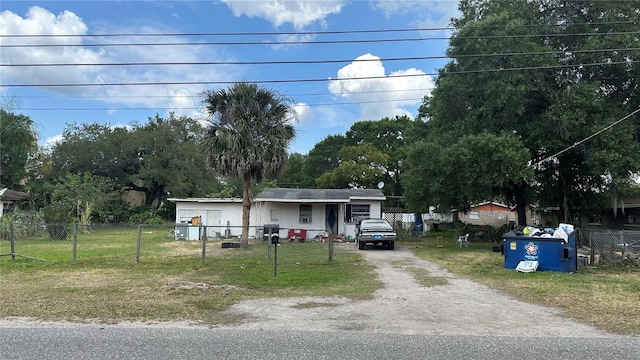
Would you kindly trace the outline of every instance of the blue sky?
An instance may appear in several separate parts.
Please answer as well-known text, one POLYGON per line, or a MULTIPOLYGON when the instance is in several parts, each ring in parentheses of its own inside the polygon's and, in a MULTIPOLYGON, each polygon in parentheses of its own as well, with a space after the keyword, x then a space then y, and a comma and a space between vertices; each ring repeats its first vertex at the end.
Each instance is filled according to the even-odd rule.
POLYGON ((260 84, 281 92, 293 100, 299 117, 295 124, 297 135, 290 148, 290 152, 306 153, 318 142, 329 135, 345 133, 354 122, 406 114, 414 117, 422 99, 434 87, 434 73, 445 64, 444 54, 450 32, 436 29, 448 26, 449 19, 457 14, 457 1, 414 0, 346 1, 334 0, 310 1, 2 1, 0 11, 1 54, 0 65, 0 95, 4 104, 11 104, 15 112, 29 116, 37 125, 42 144, 57 140, 68 123, 107 123, 118 127, 133 122, 143 123, 157 114, 164 117, 170 112, 203 119, 199 94, 206 89, 216 90, 238 81, 280 81, 260 84), (14 37, 6 35, 43 35, 77 35, 72 37, 14 37), (419 31, 352 32, 391 29, 423 29, 419 31), (44 86, 54 84, 92 84, 92 86, 44 86), (290 62, 286 64, 261 64, 257 62, 290 62), (95 36, 105 34, 130 34, 126 36, 95 36), (44 64, 48 66, 16 66, 26 64, 44 64), (154 34, 162 36, 133 36, 141 34, 154 34), (292 41, 303 42, 296 44, 281 44, 292 41), (140 62, 147 65, 126 65, 140 62))

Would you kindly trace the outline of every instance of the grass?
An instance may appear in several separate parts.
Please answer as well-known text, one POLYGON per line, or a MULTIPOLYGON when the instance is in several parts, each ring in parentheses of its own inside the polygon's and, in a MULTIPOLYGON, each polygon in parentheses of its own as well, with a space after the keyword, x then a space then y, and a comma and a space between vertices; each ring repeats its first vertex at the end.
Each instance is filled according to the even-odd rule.
MULTIPOLYGON (((367 299, 382 285, 376 279, 374 268, 363 261, 357 253, 335 250, 333 261, 329 262, 326 244, 310 242, 303 244, 283 244, 277 248, 277 276, 274 277, 274 253, 269 257, 268 247, 260 241, 254 241, 248 249, 222 249, 219 242, 207 242, 207 255, 204 265, 201 260, 202 242, 176 241, 167 236, 168 229, 158 229, 141 234, 140 263, 135 263, 137 229, 95 231, 78 237, 76 262, 72 260, 72 240, 50 240, 43 238, 15 241, 15 253, 47 260, 46 262, 18 257, 14 260, 7 256, 0 257, 0 283, 2 302, 0 317, 31 317, 48 320, 97 321, 108 323, 122 321, 165 321, 184 320, 208 324, 229 322, 218 312, 243 299, 295 296, 342 296, 353 299, 367 299)), ((0 240, 0 253, 9 253, 9 242, 0 240)))
POLYGON ((469 248, 458 248, 452 233, 441 233, 430 237, 405 241, 400 244, 410 247, 418 257, 437 263, 453 273, 510 294, 524 301, 563 309, 566 315, 580 321, 614 333, 640 336, 640 268, 614 268, 582 267, 573 273, 547 272, 521 273, 511 269, 504 269, 504 259, 500 253, 492 252, 492 243, 470 243, 469 248), (436 238, 439 235, 444 237, 444 247, 438 247, 436 238))
MULTIPOLYGON (((201 260, 202 247, 200 242, 176 241, 167 236, 169 228, 146 229, 141 234, 140 263, 136 262, 137 228, 111 229, 97 228, 90 233, 78 235, 76 261, 72 260, 73 240, 50 240, 45 236, 15 242, 16 253, 46 260, 42 261, 17 257, 14 261, 8 256, 0 256, 0 317, 30 317, 49 320, 116 322, 123 321, 190 321, 207 324, 219 324, 234 321, 221 315, 220 311, 241 300, 256 298, 273 298, 295 296, 341 296, 353 299, 368 299, 381 285, 376 277, 375 269, 364 261, 357 252, 343 251, 336 246, 333 261, 329 262, 327 244, 313 242, 289 244, 285 243, 278 247, 277 276, 274 278, 274 255, 262 241, 253 241, 248 249, 222 249, 219 242, 207 242, 207 255, 204 265, 201 260)), ((437 263, 455 274, 503 291, 525 301, 564 309, 566 315, 605 330, 620 334, 640 335, 640 269, 583 267, 574 273, 537 272, 524 274, 504 268, 503 256, 490 250, 493 244, 470 243, 469 248, 458 248, 451 233, 442 233, 445 247, 438 247, 434 237, 404 240, 399 245, 408 246, 420 257, 437 263)), ((437 286, 446 284, 446 279, 431 276, 427 271, 398 261, 392 265, 410 272, 422 286, 437 286)), ((329 303, 311 301, 299 307, 334 306, 329 303)), ((0 241, 0 253, 9 253, 9 241, 0 241)))

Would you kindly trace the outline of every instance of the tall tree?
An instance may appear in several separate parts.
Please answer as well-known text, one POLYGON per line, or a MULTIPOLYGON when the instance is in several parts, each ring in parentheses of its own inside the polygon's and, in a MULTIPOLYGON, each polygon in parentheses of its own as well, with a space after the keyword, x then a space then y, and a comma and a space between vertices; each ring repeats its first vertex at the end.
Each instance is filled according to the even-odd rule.
MULTIPOLYGON (((640 151, 638 140, 637 121, 622 123, 608 130, 610 134, 582 144, 583 139, 612 124, 637 107, 637 66, 632 60, 638 58, 638 51, 630 44, 638 43, 637 37, 629 36, 628 31, 640 15, 629 2, 565 1, 464 0, 460 2, 461 17, 452 21, 456 29, 446 54, 453 59, 440 72, 436 88, 421 108, 420 119, 425 120, 426 140, 431 146, 414 145, 413 156, 434 157, 414 150, 419 146, 424 150, 450 149, 463 137, 486 133, 498 136, 506 132, 514 134, 521 147, 527 148, 530 158, 528 162, 535 171, 536 180, 518 182, 500 190, 524 215, 521 205, 536 200, 528 195, 535 193, 545 205, 558 205, 565 209, 565 220, 570 221, 574 209, 584 207, 592 195, 611 188, 609 179, 629 178, 639 170, 640 151), (612 49, 604 39, 614 39, 622 45, 620 49, 612 49), (616 153, 625 154, 624 159, 612 155, 616 153), (567 149, 571 144, 581 145, 567 149)), ((477 164, 484 164, 485 172, 497 172, 501 167, 478 156, 477 164)), ((463 163, 461 154, 449 154, 455 156, 442 166, 455 167, 463 163)), ((426 184, 437 181, 442 172, 423 176, 426 184)), ((491 184, 486 183, 485 197, 492 197, 491 184)), ((519 223, 525 224, 524 216, 519 216, 519 223)), ((514 174, 504 173, 505 179, 514 174)))
POLYGON ((292 122, 296 117, 290 100, 274 91, 251 83, 239 82, 228 88, 217 91, 208 90, 203 93, 203 100, 210 124, 204 142, 208 163, 222 176, 228 177, 239 176, 243 181, 243 209, 241 246, 248 246, 249 222, 252 197, 251 190, 251 181, 261 182, 264 178, 275 177, 281 174, 286 164, 289 143, 296 136, 292 122))
POLYGON ((316 144, 309 152, 304 165, 304 172, 307 176, 303 183, 302 187, 311 188, 315 188, 318 186, 316 180, 324 173, 331 171, 339 166, 340 162, 339 154, 341 150, 346 144, 346 139, 344 135, 331 135, 326 137, 316 144))
POLYGON ((385 172, 386 167, 389 160, 389 156, 378 150, 371 143, 365 143, 360 145, 343 147, 340 152, 341 163, 337 168, 325 173, 318 178, 317 183, 320 188, 339 188, 343 189, 364 188, 375 188, 385 172))
POLYGON ((304 167, 307 155, 303 155, 299 153, 294 153, 289 156, 282 178, 277 180, 278 187, 289 188, 298 188, 305 187, 304 185, 309 177, 304 171, 304 167))
POLYGON ((413 120, 407 116, 397 116, 394 118, 384 118, 379 120, 365 121, 361 121, 354 123, 345 135, 347 145, 371 144, 376 149, 389 157, 383 172, 378 180, 385 182, 384 192, 388 195, 401 196, 403 193, 402 185, 400 180, 403 169, 402 161, 406 158, 405 149, 407 142, 407 133, 412 127, 413 120))
POLYGON ((95 124, 68 125, 63 132, 63 140, 52 149, 52 170, 49 176, 51 180, 63 176, 68 172, 75 173, 87 172, 112 179, 115 189, 133 190, 144 193, 144 205, 159 207, 169 194, 174 197, 187 196, 203 196, 215 189, 216 181, 211 181, 212 175, 206 165, 205 157, 200 148, 204 132, 203 127, 195 120, 187 117, 171 114, 166 118, 156 115, 143 124, 132 123, 125 127, 114 127, 109 125, 95 124))
POLYGON ((4 109, 0 109, 0 188, 8 187, 14 189, 22 189, 22 182, 25 178, 26 174, 26 166, 29 159, 36 153, 37 149, 38 134, 36 130, 33 122, 29 117, 4 109))

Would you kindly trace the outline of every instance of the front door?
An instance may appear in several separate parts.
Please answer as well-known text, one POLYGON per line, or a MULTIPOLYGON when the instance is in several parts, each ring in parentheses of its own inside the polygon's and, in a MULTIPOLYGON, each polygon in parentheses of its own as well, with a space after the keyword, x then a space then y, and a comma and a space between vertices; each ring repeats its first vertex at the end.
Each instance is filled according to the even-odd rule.
POLYGON ((326 214, 325 221, 325 227, 333 234, 338 234, 338 204, 327 204, 325 214, 326 214))

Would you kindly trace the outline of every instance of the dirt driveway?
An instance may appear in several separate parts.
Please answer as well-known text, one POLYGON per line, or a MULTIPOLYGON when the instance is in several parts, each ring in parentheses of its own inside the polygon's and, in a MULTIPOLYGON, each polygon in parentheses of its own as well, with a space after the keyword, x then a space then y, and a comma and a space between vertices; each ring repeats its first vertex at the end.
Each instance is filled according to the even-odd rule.
MULTIPOLYGON (((407 248, 399 247, 392 251, 369 248, 361 252, 370 263, 376 266, 379 277, 385 287, 376 292, 373 300, 356 301, 335 297, 328 298, 308 297, 278 299, 275 307, 273 299, 244 301, 229 308, 223 314, 237 318, 241 322, 233 328, 248 329, 282 330, 347 331, 365 331, 381 333, 442 335, 495 335, 555 337, 608 337, 607 333, 562 316, 561 310, 522 302, 500 292, 458 277, 432 263, 418 258, 407 248), (421 287, 411 273, 406 270, 410 267, 426 269, 431 276, 447 278, 447 285, 428 287, 421 287), (301 305, 313 303, 328 305, 307 307, 301 305)), ((338 244, 353 251, 359 251, 351 244, 338 244)))

